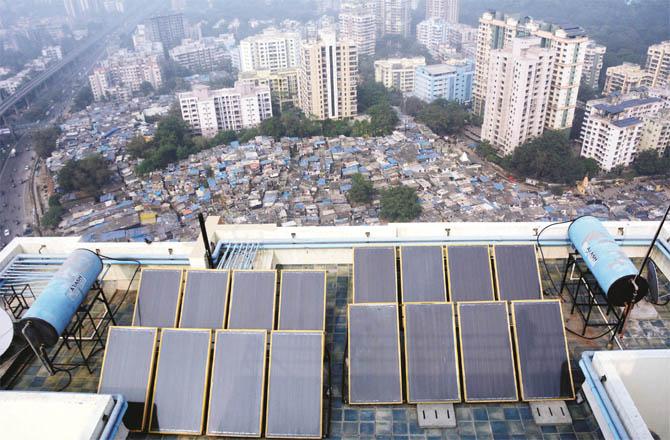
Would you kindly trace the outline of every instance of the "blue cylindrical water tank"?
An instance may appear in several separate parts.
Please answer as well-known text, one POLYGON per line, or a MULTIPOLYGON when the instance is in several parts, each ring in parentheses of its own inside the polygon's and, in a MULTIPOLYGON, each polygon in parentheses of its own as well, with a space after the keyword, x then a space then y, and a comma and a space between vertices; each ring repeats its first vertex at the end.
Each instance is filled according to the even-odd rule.
POLYGON ((30 322, 30 337, 35 342, 42 343, 48 346, 53 346, 70 322, 73 316, 102 271, 103 265, 99 256, 90 250, 84 249, 77 249, 71 253, 49 282, 45 288, 20 321, 21 329, 30 322))
POLYGON ((647 294, 648 286, 647 280, 639 276, 635 281, 635 285, 632 281, 638 275, 638 270, 607 231, 599 220, 591 216, 586 216, 577 219, 569 226, 568 233, 570 240, 606 295, 609 303, 614 306, 622 306, 629 303, 635 303, 639 301, 647 294))

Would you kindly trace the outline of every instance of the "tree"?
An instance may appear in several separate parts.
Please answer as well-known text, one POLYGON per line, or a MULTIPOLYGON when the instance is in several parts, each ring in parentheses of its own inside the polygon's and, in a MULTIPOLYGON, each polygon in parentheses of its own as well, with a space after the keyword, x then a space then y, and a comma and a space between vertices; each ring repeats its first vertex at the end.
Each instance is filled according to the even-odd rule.
POLYGON ((73 101, 73 110, 78 111, 82 110, 92 103, 94 99, 92 91, 90 86, 86 85, 79 90, 73 101))
POLYGON ((91 196, 96 196, 100 195, 103 187, 110 181, 112 174, 108 167, 108 165, 102 156, 95 154, 79 160, 69 160, 61 170, 58 175, 58 183, 63 190, 68 192, 77 191, 81 191, 91 196))
POLYGON ((451 135, 460 132, 469 121, 470 115, 464 107, 456 102, 438 99, 424 107, 418 114, 416 119, 427 126, 436 134, 440 136, 451 135))
POLYGON ((670 175, 670 160, 667 156, 661 158, 655 150, 644 150, 638 154, 632 165, 633 168, 637 174, 646 176, 655 175, 670 175))
POLYGON ((41 222, 42 226, 49 228, 53 228, 57 227, 61 220, 65 210, 60 203, 59 197, 56 195, 52 195, 49 199, 48 204, 49 208, 42 217, 41 222))
POLYGON ((400 121, 395 110, 386 102, 383 102, 368 108, 367 113, 371 118, 370 127, 373 135, 384 135, 392 133, 393 131, 400 121))
POLYGON ((424 109, 427 104, 422 100, 413 96, 409 96, 411 97, 406 98, 404 102, 403 109, 404 113, 413 117, 415 117, 424 109))
POLYGON ((416 191, 412 188, 401 185, 384 190, 381 194, 380 202, 381 204, 380 217, 385 220, 392 222, 409 222, 420 216, 422 210, 420 202, 416 191))
POLYGON ((144 158, 147 150, 147 143, 142 136, 137 136, 130 140, 126 146, 126 152, 133 158, 144 158))
POLYGON ((37 130, 31 135, 35 150, 39 157, 45 159, 49 157, 52 152, 56 150, 58 137, 60 136, 61 132, 60 128, 55 125, 49 127, 37 130))
POLYGON ((585 102, 595 98, 598 95, 597 90, 582 82, 579 87, 578 94, 578 100, 585 102))
POLYGON ((542 136, 531 139, 515 149, 510 159, 510 167, 522 176, 549 182, 571 184, 587 175, 592 176, 598 173, 599 168, 595 160, 582 158, 576 155, 571 146, 567 133, 561 131, 549 130, 544 132, 542 136))
POLYGON ((144 81, 140 84, 139 88, 139 92, 144 96, 148 96, 155 92, 153 85, 150 82, 146 81, 144 81))
POLYGON ((358 113, 364 113, 372 106, 383 103, 389 103, 388 91, 383 84, 372 81, 368 81, 359 85, 357 89, 357 93, 358 113))
POLYGON ((371 202, 374 195, 374 189, 371 181, 365 178, 359 173, 352 175, 351 188, 347 194, 350 202, 352 203, 367 204, 371 202))

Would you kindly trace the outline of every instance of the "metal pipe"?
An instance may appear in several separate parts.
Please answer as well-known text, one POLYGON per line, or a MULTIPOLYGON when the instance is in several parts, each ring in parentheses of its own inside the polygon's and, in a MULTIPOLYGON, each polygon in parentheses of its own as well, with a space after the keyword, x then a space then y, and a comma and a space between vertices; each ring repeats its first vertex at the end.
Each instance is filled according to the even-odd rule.
POLYGON ((202 213, 198 213, 198 219, 200 228, 203 239, 208 266, 210 268, 214 267, 210 245, 206 228, 204 217, 202 213))

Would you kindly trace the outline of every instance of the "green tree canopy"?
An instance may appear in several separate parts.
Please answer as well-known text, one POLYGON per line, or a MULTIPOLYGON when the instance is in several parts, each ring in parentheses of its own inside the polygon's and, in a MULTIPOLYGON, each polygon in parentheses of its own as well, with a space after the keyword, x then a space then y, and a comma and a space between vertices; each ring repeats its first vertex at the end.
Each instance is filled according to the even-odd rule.
POLYGON ((380 200, 381 206, 380 215, 382 219, 392 222, 409 222, 419 217, 422 211, 421 205, 416 190, 402 185, 382 191, 380 200))
POLYGON ((38 130, 32 133, 32 139, 36 153, 43 159, 48 158, 52 152, 56 150, 58 137, 60 136, 61 132, 60 128, 55 125, 38 130))
POLYGON ((427 105, 419 111, 416 119, 427 126, 437 135, 442 136, 455 134, 461 131, 470 119, 470 115, 464 107, 456 102, 439 99, 427 105))
POLYGON ((585 176, 594 176, 599 170, 596 160, 579 157, 573 149, 566 133, 559 131, 549 130, 544 132, 542 136, 532 139, 515 149, 510 159, 510 165, 513 170, 523 176, 547 182, 571 184, 585 176))
POLYGON ((374 105, 368 108, 367 113, 371 118, 371 135, 383 135, 391 133, 399 123, 399 119, 395 110, 386 102, 382 102, 382 103, 374 105))
POLYGON ((351 203, 369 204, 372 200, 374 195, 374 190, 372 182, 361 174, 357 173, 352 176, 352 186, 347 195, 351 203))
POLYGON ((73 110, 78 111, 82 110, 92 103, 94 99, 92 91, 90 85, 86 85, 80 89, 74 98, 73 103, 73 110))
POLYGON ((58 183, 63 190, 68 192, 77 191, 81 191, 89 195, 98 197, 101 193, 101 189, 111 180, 112 173, 103 157, 97 154, 95 154, 79 160, 69 160, 58 174, 58 183))
POLYGON ((653 175, 670 175, 670 159, 666 156, 660 158, 656 150, 644 150, 638 154, 632 165, 633 168, 638 175, 650 176, 653 175))

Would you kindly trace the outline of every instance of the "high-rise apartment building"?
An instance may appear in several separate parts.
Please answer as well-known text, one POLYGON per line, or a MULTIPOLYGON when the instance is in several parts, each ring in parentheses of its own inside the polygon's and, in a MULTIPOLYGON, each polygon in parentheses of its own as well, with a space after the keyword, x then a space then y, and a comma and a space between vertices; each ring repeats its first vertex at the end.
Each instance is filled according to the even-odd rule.
POLYGON ((404 93, 410 93, 414 91, 415 81, 415 74, 418 67, 427 65, 424 57, 414 57, 412 58, 397 58, 378 60, 374 61, 375 75, 375 81, 382 83, 387 89, 394 89, 404 93))
POLYGON ((359 55, 374 55, 376 40, 376 17, 372 8, 359 8, 346 10, 339 14, 340 35, 354 42, 357 46, 359 55))
POLYGON ((240 42, 240 59, 241 71, 264 70, 276 71, 290 68, 294 68, 298 66, 300 57, 300 34, 293 32, 282 32, 275 29, 266 29, 263 33, 248 37, 244 39, 240 42))
POLYGON ((416 35, 417 33, 417 41, 428 49, 428 50, 435 58, 446 48, 452 49, 467 56, 466 52, 470 47, 474 48, 477 38, 478 29, 464 24, 456 23, 451 23, 442 18, 429 18, 417 24, 416 35))
POLYGON ((282 109, 288 104, 297 105, 298 91, 298 68, 292 68, 272 72, 269 70, 260 70, 244 72, 240 72, 238 78, 238 83, 256 86, 264 85, 269 87, 274 101, 277 102, 282 109))
POLYGON ((440 64, 418 67, 416 71, 414 94, 418 98, 427 102, 431 102, 437 99, 444 99, 461 103, 466 103, 471 100, 473 76, 474 76, 474 64, 468 60, 454 60, 447 64, 440 64))
POLYGON ((192 91, 178 94, 179 103, 182 117, 189 125, 194 133, 207 137, 212 137, 220 131, 238 130, 255 126, 264 120, 272 117, 271 93, 268 86, 254 86, 246 84, 236 84, 235 87, 215 90, 210 90, 208 86, 201 85, 195 86, 192 91))
POLYGON ((599 78, 602 70, 605 52, 606 52, 606 47, 601 45, 596 44, 594 40, 589 40, 586 46, 584 62, 582 73, 582 83, 593 89, 599 89, 599 78))
POLYGON ((636 92, 628 94, 617 94, 605 98, 588 101, 586 105, 584 122, 581 129, 582 156, 595 159, 603 170, 608 171, 618 166, 628 166, 633 162, 638 152, 642 149, 654 149, 662 152, 667 148, 670 120, 666 111, 669 105, 668 101, 658 97, 653 97, 641 92, 636 92))
POLYGON ((171 14, 151 17, 146 24, 147 37, 152 41, 161 43, 166 51, 180 44, 186 35, 183 15, 182 13, 171 14))
POLYGON ((481 136, 483 140, 487 140, 504 155, 511 154, 515 148, 531 138, 540 136, 545 129, 547 114, 546 110, 550 99, 550 86, 554 61, 554 51, 541 46, 541 38, 528 36, 512 38, 504 48, 491 50, 488 71, 488 78, 484 117, 481 136))
POLYGON ((381 35, 398 35, 404 37, 408 37, 411 32, 411 15, 410 0, 375 0, 377 3, 378 29, 381 35))
POLYGON ((646 118, 642 133, 638 150, 640 151, 649 150, 655 150, 659 156, 663 156, 670 147, 670 108, 665 108, 657 113, 653 114, 646 118))
POLYGON ((140 90, 142 83, 146 82, 150 84, 156 89, 161 87, 163 83, 160 63, 161 55, 154 53, 137 53, 122 49, 109 57, 98 65, 89 76, 89 81, 95 101, 111 97, 123 99, 127 99, 140 90))
POLYGON ((441 18, 451 23, 458 23, 459 17, 459 0, 426 0, 426 19, 435 18, 441 18))
POLYGON ((622 94, 627 94, 641 87, 649 86, 652 80, 651 76, 647 71, 637 64, 624 62, 623 64, 616 66, 609 67, 606 72, 606 76, 603 94, 608 95, 618 91, 622 94))
POLYGON ((225 38, 206 37, 199 40, 184 39, 181 44, 169 50, 169 57, 184 67, 193 71, 211 71, 221 68, 226 60, 230 60, 230 54, 227 49, 229 41, 225 38))
POLYGON ((96 14, 104 11, 104 6, 102 0, 64 0, 64 5, 67 15, 72 18, 79 18, 96 14))
POLYGON ((670 40, 667 40, 649 47, 647 53, 645 68, 650 76, 650 85, 653 87, 670 85, 670 40))
POLYGON ((541 47, 551 49, 553 61, 545 121, 546 127, 552 129, 563 129, 571 127, 574 116, 586 48, 588 40, 583 29, 579 27, 557 25, 534 20, 528 17, 522 18, 498 12, 486 12, 480 17, 476 55, 476 69, 473 96, 473 110, 483 116, 486 101, 489 78, 490 55, 493 50, 503 49, 516 37, 529 35, 541 38, 541 47))
POLYGON ((329 119, 339 119, 357 116, 357 91, 358 57, 355 43, 345 40, 336 40, 333 35, 327 35, 320 41, 303 44, 301 54, 301 63, 299 71, 299 93, 298 104, 305 114, 320 120, 329 119))

